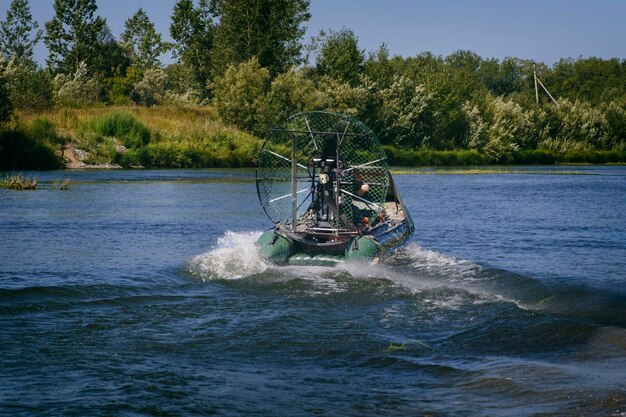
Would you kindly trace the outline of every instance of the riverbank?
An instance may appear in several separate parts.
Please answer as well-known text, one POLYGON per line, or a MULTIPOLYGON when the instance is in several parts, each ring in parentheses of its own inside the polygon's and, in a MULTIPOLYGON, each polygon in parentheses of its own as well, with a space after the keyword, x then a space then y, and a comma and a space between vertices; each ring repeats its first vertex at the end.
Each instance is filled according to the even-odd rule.
MULTIPOLYGON (((56 169, 181 168, 242 167, 253 167, 263 139, 252 135, 220 121, 213 107, 201 106, 189 107, 171 106, 139 107, 135 106, 96 106, 87 108, 59 108, 36 112, 19 111, 13 124, 0 133, 0 171, 56 169)), ((547 165, 578 163, 591 164, 626 164, 626 150, 586 150, 563 152, 541 149, 519 150, 495 157, 471 149, 437 150, 424 148, 415 150, 384 145, 390 165, 409 167, 433 166, 438 167, 499 165, 547 165)))

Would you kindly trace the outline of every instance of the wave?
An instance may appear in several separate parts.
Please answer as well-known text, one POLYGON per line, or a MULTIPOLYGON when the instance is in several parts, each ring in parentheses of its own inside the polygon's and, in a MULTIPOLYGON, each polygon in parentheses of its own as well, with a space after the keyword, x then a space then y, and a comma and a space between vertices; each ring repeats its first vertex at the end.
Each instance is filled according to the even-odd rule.
POLYGON ((309 295, 331 294, 352 291, 361 291, 361 296, 368 297, 376 292, 376 285, 387 295, 390 286, 394 295, 403 296, 408 293, 419 297, 434 308, 459 309, 468 304, 475 305, 483 303, 512 303, 521 309, 580 318, 588 318, 605 324, 622 325, 624 320, 618 318, 624 313, 623 296, 592 288, 583 288, 561 284, 557 287, 551 286, 539 279, 496 268, 485 266, 428 249, 412 243, 382 262, 341 263, 335 267, 323 267, 277 266, 265 261, 260 255, 255 244, 262 231, 233 232, 229 231, 218 239, 216 246, 209 251, 194 258, 186 265, 186 270, 195 278, 203 281, 242 280, 256 285, 281 283, 298 292, 302 291, 309 295))

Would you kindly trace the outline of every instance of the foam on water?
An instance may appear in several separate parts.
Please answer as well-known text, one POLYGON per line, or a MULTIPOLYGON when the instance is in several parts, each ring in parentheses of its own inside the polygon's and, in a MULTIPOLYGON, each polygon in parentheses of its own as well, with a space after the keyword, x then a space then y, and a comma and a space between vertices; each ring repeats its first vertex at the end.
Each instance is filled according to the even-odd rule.
POLYGON ((223 236, 219 238, 216 247, 206 253, 197 256, 190 261, 188 265, 188 270, 195 276, 205 281, 216 279, 238 279, 265 271, 269 267, 261 257, 255 243, 262 233, 261 231, 243 232, 237 232, 227 231, 223 236))
POLYGON ((209 251, 194 258, 188 264, 188 272, 204 281, 240 279, 267 272, 269 281, 299 279, 314 282, 317 289, 314 293, 325 294, 345 291, 344 281, 346 276, 351 279, 385 279, 413 293, 442 289, 449 289, 454 291, 450 304, 456 306, 460 303, 458 293, 468 293, 489 298, 502 298, 497 294, 493 294, 474 284, 486 279, 481 274, 482 268, 474 263, 449 256, 411 244, 384 262, 344 262, 335 267, 307 266, 275 266, 265 262, 260 255, 255 243, 262 232, 257 231, 241 232, 228 231, 218 239, 216 246, 209 251))
POLYGON ((385 279, 398 287, 415 294, 427 294, 424 302, 434 308, 457 309, 468 303, 511 302, 524 309, 543 309, 545 305, 537 302, 547 297, 543 287, 537 280, 503 271, 485 268, 475 263, 443 254, 412 243, 383 262, 343 262, 334 267, 312 266, 275 266, 265 261, 260 255, 255 243, 262 232, 258 231, 237 232, 227 231, 211 250, 192 259, 186 269, 194 276, 204 281, 221 280, 233 280, 256 276, 260 279, 270 282, 299 280, 309 282, 311 286, 309 295, 323 295, 347 291, 346 279, 353 280, 385 279))

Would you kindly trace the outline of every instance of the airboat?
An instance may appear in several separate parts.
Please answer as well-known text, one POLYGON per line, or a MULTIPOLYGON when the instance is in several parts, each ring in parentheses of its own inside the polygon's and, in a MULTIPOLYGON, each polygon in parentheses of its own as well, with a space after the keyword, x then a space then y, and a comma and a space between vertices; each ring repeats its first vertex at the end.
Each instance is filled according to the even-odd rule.
POLYGON ((258 237, 257 244, 262 257, 276 264, 333 266, 344 261, 356 261, 379 260, 391 254, 405 243, 414 232, 414 223, 399 194, 389 170, 386 155, 375 134, 365 125, 351 116, 317 111, 294 114, 278 127, 271 129, 259 153, 256 174, 256 185, 261 206, 275 226, 258 237))

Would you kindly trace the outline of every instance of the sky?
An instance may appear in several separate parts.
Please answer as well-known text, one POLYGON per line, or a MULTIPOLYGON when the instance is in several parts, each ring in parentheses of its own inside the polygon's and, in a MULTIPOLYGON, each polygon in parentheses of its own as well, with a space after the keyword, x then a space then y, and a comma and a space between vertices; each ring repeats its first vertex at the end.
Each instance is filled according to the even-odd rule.
MULTIPOLYGON (((517 57, 551 65, 563 58, 593 57, 626 59, 626 0, 367 0, 310 0, 311 17, 303 43, 307 43, 322 30, 351 29, 358 38, 360 48, 368 52, 376 51, 384 42, 392 55, 411 57, 427 51, 444 57, 457 50, 470 50, 485 58, 517 57)), ((171 40, 169 33, 170 16, 176 0, 98 0, 98 14, 105 18, 114 36, 118 37, 124 31, 124 22, 140 8, 144 9, 165 40, 171 40)), ((42 29, 54 14, 53 0, 30 0, 31 13, 42 29)), ((35 50, 35 59, 43 65, 48 52, 41 41, 35 50)), ((4 19, 11 0, 0 0, 0 20, 4 19)), ((162 59, 165 64, 172 62, 169 54, 162 59)))

